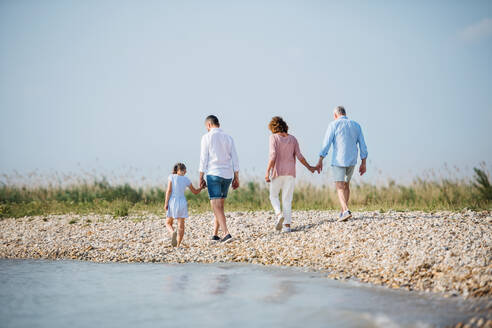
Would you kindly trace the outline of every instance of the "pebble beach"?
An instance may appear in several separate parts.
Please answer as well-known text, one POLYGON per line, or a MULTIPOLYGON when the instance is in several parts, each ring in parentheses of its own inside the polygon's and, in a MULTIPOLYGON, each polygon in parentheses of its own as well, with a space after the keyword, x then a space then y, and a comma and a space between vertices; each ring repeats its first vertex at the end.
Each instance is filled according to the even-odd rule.
POLYGON ((275 218, 272 212, 237 212, 227 213, 229 229, 234 239, 229 243, 219 243, 211 241, 213 214, 209 213, 191 215, 186 221, 185 236, 181 248, 172 248, 163 217, 147 214, 116 219, 108 215, 55 215, 4 219, 0 221, 0 258, 67 259, 101 262, 149 262, 182 263, 242 262, 269 265, 302 267, 311 270, 326 272, 327 277, 335 279, 350 279, 398 289, 439 292, 446 296, 457 295, 469 297, 492 297, 492 215, 490 211, 476 212, 468 210, 459 213, 449 212, 355 212, 352 219, 345 222, 337 222, 335 211, 294 211, 293 216, 292 233, 281 233, 274 230, 275 218))

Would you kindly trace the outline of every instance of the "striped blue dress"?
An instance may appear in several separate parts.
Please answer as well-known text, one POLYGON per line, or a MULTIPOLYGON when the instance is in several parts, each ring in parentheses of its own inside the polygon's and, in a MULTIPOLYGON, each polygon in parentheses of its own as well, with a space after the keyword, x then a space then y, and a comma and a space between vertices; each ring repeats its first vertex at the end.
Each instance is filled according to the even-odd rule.
POLYGON ((168 205, 167 217, 172 218, 188 218, 188 207, 186 198, 184 193, 187 187, 190 186, 191 182, 188 177, 176 174, 172 174, 168 177, 168 181, 172 181, 172 190, 168 205))

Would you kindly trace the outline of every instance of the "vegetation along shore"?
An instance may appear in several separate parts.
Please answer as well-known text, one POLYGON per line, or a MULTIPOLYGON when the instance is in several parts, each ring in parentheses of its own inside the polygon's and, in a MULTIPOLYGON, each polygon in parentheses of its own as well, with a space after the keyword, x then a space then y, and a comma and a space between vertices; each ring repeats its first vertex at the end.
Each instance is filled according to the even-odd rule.
POLYGON ((227 245, 210 241, 212 216, 206 193, 188 197, 192 215, 186 221, 186 232, 183 247, 172 248, 165 227, 163 203, 165 191, 159 188, 135 188, 128 185, 111 185, 104 180, 61 187, 22 187, 4 184, 0 189, 0 258, 76 259, 93 261, 150 262, 180 263, 187 262, 238 262, 301 267, 323 271, 330 277, 340 279, 350 278, 393 288, 440 292, 471 297, 490 297, 492 293, 492 213, 491 209, 492 193, 487 174, 477 169, 474 181, 440 181, 430 182, 418 180, 407 186, 391 183, 380 186, 365 184, 355 186, 352 201, 354 218, 346 222, 337 222, 336 195, 331 188, 299 185, 294 196, 294 215, 291 235, 274 232, 275 217, 271 211, 266 187, 254 182, 246 183, 238 190, 230 193, 227 206, 229 227, 235 240, 227 245))
MULTIPOLYGON (((22 186, 0 182, 0 218, 56 214, 107 214, 119 217, 137 215, 143 211, 158 215, 164 215, 165 186, 159 187, 134 187, 128 184, 109 184, 105 178, 90 182, 81 181, 64 186, 58 185, 22 186)), ((429 211, 444 210, 461 210, 465 208, 475 210, 492 210, 492 190, 487 173, 480 169, 475 169, 474 180, 458 179, 448 179, 432 180, 416 179, 410 184, 397 184, 393 180, 384 185, 362 184, 352 184, 351 209, 362 210, 379 210, 383 212, 390 210, 402 211, 417 210, 429 211)), ((293 209, 298 210, 333 210, 338 208, 337 196, 332 185, 315 186, 300 182, 296 187, 293 199, 293 209)), ((234 211, 271 210, 268 187, 265 183, 251 182, 243 182, 243 186, 229 195, 225 210, 234 211)), ((209 200, 206 191, 194 196, 188 191, 187 196, 190 210, 194 213, 201 213, 210 210, 209 200)))

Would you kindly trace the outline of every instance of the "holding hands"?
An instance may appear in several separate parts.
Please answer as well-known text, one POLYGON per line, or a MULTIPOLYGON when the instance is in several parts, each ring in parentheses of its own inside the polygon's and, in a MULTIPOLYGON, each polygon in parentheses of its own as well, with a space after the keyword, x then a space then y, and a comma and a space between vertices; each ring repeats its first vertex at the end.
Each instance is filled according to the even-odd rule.
MULTIPOLYGON (((300 161, 311 173, 318 172, 319 174, 321 170, 320 169, 318 166, 319 164, 316 166, 312 166, 303 158, 301 158, 300 161)), ((270 177, 271 171, 275 163, 274 161, 270 161, 264 178, 265 180, 265 182, 269 183, 271 182, 271 178, 270 177)), ((233 182, 233 187, 234 185, 234 180, 233 182)))
POLYGON ((195 187, 191 184, 190 183, 189 187, 192 193, 196 195, 200 193, 205 187, 202 184, 200 180, 200 184, 199 188, 193 188, 195 187))
POLYGON ((316 166, 316 170, 318 173, 319 174, 320 174, 323 168, 323 157, 320 156, 318 163, 316 166))
POLYGON ((315 173, 313 172, 318 171, 318 166, 312 166, 303 158, 301 158, 300 161, 311 173, 315 173))
POLYGON ((309 166, 308 169, 311 173, 313 173, 317 171, 318 170, 316 166, 309 166))

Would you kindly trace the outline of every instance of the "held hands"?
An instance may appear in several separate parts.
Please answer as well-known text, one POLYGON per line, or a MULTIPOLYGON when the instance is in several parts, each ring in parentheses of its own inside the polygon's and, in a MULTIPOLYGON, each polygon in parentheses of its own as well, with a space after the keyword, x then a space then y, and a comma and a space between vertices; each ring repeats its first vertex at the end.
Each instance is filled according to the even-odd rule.
POLYGON ((168 203, 166 201, 165 206, 165 210, 167 211, 169 207, 168 203))
POLYGON ((265 181, 268 183, 272 182, 271 181, 270 176, 268 171, 265 176, 265 181))
POLYGON ((206 182, 202 177, 200 180, 200 191, 206 188, 207 186, 206 182))
POLYGON ((316 164, 316 169, 319 175, 323 169, 323 157, 320 157, 317 166, 316 164))

